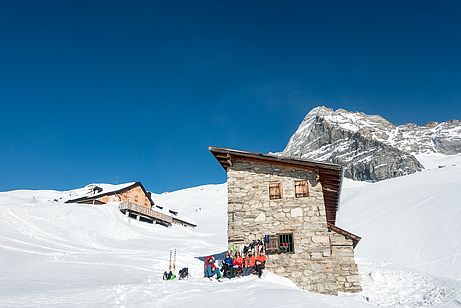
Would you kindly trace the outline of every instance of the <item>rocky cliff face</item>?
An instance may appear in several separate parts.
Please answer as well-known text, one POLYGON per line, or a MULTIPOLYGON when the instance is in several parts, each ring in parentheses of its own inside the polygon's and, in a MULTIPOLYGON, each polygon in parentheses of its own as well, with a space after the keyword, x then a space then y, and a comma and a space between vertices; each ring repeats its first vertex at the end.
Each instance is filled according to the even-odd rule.
POLYGON ((372 116, 361 113, 355 113, 340 109, 335 111, 325 107, 317 107, 309 112, 293 136, 284 150, 280 155, 298 158, 303 158, 338 163, 344 166, 344 175, 355 180, 370 181, 377 181, 421 171, 423 167, 413 155, 424 153, 433 153, 452 154, 461 153, 461 121, 452 121, 440 123, 429 123, 423 127, 412 124, 396 126, 380 116, 372 116))

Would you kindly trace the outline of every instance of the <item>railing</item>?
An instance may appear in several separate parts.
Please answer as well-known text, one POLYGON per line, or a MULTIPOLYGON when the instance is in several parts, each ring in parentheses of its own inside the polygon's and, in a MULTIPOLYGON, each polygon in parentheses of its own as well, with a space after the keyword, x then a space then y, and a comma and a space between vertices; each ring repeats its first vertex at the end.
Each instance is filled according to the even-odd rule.
POLYGON ((167 223, 172 224, 172 217, 146 207, 142 206, 129 202, 121 202, 118 209, 128 211, 135 213, 141 214, 150 218, 167 222, 167 223))

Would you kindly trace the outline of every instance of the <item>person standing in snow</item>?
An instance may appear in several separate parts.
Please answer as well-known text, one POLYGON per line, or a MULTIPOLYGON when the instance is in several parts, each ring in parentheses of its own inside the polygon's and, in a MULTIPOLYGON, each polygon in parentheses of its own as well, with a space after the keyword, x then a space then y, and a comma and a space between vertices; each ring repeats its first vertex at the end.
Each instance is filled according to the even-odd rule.
POLYGON ((243 272, 243 276, 247 276, 251 274, 253 269, 254 269, 255 261, 255 257, 254 257, 252 252, 250 251, 249 250, 248 254, 245 259, 245 268, 243 272))
POLYGON ((210 278, 211 279, 215 274, 216 276, 216 278, 220 280, 221 276, 219 269, 215 266, 214 262, 215 262, 214 258, 211 256, 204 258, 205 265, 204 268, 204 277, 210 278))
POLYGON ((262 273, 262 269, 264 269, 267 258, 264 253, 264 251, 262 248, 261 250, 258 254, 255 259, 255 269, 258 274, 258 277, 261 278, 262 273))
POLYGON ((223 276, 230 279, 234 277, 233 264, 233 258, 231 257, 229 252, 227 251, 224 259, 221 271, 223 272, 223 276))

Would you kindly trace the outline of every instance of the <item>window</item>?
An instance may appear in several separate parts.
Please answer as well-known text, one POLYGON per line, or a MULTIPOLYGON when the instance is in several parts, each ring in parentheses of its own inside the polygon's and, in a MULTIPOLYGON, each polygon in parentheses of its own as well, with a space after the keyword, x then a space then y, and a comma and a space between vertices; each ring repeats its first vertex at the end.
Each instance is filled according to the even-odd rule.
POLYGON ((279 247, 279 236, 277 235, 267 235, 266 243, 266 254, 277 254, 280 252, 279 247))
POLYGON ((293 236, 292 232, 291 234, 281 234, 279 235, 279 239, 280 253, 293 253, 294 251, 293 236))
POLYGON ((296 198, 307 197, 309 196, 309 192, 307 182, 306 180, 301 180, 299 181, 295 181, 295 196, 296 198))
POLYGON ((286 234, 268 235, 265 237, 266 247, 266 254, 271 254, 290 253, 294 253, 293 235, 291 232, 290 234, 286 234))
POLYGON ((281 193, 281 183, 279 182, 271 182, 269 185, 269 198, 272 199, 280 199, 282 198, 281 193))

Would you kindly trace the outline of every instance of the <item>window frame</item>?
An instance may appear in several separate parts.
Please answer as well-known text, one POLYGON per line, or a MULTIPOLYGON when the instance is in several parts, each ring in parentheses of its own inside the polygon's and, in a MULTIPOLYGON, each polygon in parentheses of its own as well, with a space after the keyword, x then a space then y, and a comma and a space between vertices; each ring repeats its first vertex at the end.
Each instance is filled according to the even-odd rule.
POLYGON ((295 194, 295 198, 302 198, 309 197, 310 194, 308 182, 307 180, 295 180, 294 183, 295 194), (299 187, 302 191, 300 193, 298 190, 299 187))
POLYGON ((280 252, 280 247, 279 249, 280 244, 279 240, 280 240, 278 235, 269 235, 269 240, 267 244, 265 246, 265 253, 269 255, 270 254, 279 254, 280 252))
POLYGON ((282 253, 286 253, 290 254, 291 253, 295 253, 294 244, 294 238, 293 233, 278 233, 279 241, 279 246, 282 242, 282 239, 286 240, 289 242, 284 242, 282 243, 287 243, 289 248, 288 249, 286 252, 279 252, 282 253))
POLYGON ((275 200, 282 199, 282 185, 281 181, 273 181, 269 182, 269 199, 271 200, 275 200), (271 191, 274 189, 278 189, 278 194, 275 194, 271 191), (275 185, 277 186, 272 186, 275 185))
POLYGON ((292 233, 279 233, 275 234, 269 235, 269 241, 265 246, 265 250, 266 254, 270 255, 273 254, 293 254, 295 253, 294 242, 294 234, 292 233), (288 245, 288 249, 286 252, 282 252, 281 249, 281 243, 283 239, 283 243, 287 243, 288 245))

